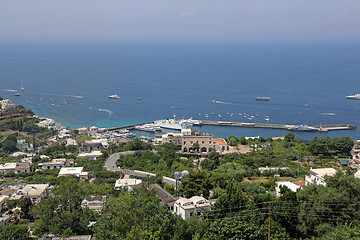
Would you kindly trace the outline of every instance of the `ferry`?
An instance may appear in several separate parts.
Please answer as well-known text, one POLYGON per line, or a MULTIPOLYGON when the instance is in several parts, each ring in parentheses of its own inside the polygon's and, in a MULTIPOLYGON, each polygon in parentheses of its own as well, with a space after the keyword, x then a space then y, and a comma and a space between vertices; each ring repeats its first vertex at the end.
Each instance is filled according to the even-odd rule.
POLYGON ((272 98, 268 97, 256 97, 255 101, 256 100, 263 101, 268 101, 272 98))
POLYGON ((115 94, 113 95, 109 95, 108 98, 113 99, 119 99, 121 98, 117 95, 115 94))
POLYGON ((348 96, 346 96, 346 98, 356 100, 360 100, 360 93, 357 94, 348 96))
MULTIPOLYGON (((186 120, 177 120, 175 119, 176 115, 174 113, 174 118, 172 119, 167 119, 157 120, 153 123, 163 129, 179 130, 180 131, 183 129, 191 127, 192 125, 194 125, 186 120)), ((195 119, 194 121, 196 121, 195 119)))

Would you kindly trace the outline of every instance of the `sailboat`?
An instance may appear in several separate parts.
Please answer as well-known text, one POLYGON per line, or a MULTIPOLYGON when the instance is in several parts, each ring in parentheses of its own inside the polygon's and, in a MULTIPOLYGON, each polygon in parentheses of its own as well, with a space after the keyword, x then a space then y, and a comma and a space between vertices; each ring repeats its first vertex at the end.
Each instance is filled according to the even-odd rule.
POLYGON ((23 80, 21 80, 21 91, 24 91, 25 90, 23 84, 23 80))

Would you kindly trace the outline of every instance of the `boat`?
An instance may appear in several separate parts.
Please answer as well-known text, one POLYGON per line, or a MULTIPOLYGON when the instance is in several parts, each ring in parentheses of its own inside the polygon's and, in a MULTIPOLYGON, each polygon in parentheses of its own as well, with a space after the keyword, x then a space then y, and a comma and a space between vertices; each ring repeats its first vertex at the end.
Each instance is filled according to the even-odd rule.
POLYGON ((221 118, 222 118, 222 115, 218 114, 218 117, 221 118))
POLYGON ((256 97, 256 100, 263 101, 268 101, 272 98, 268 97, 256 97))
POLYGON ((142 98, 138 98, 136 99, 140 101, 141 99, 142 98))
POLYGON ((187 119, 180 120, 183 121, 181 122, 188 123, 190 125, 198 126, 202 126, 203 125, 202 121, 193 119, 191 118, 187 119))
POLYGON ((270 121, 270 118, 266 117, 268 118, 265 118, 265 121, 270 121))
POLYGON ((15 93, 14 96, 21 96, 21 93, 15 93))
POLYGON ((120 99, 120 97, 116 94, 112 95, 109 95, 108 98, 113 99, 120 99))
POLYGON ((167 119, 157 120, 153 123, 163 129, 179 130, 180 131, 183 129, 188 128, 192 126, 193 125, 186 120, 177 120, 175 119, 176 115, 174 113, 174 118, 172 119, 167 119))
POLYGON ((312 127, 307 125, 289 125, 287 128, 288 130, 293 131, 317 131, 317 128, 312 127))
POLYGON ((356 100, 360 100, 360 93, 357 94, 348 96, 346 96, 346 98, 356 100))
POLYGON ((25 90, 23 86, 23 79, 21 82, 21 91, 24 91, 25 90))

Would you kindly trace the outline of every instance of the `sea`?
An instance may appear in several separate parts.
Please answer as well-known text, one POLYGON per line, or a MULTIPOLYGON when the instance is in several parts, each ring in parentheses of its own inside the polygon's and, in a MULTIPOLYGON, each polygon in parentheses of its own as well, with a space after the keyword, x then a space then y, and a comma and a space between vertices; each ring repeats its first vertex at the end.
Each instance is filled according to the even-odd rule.
MULTIPOLYGON (((360 100, 348 100, 345 96, 360 93, 360 44, 288 43, 231 43, 114 43, 17 43, 1 42, 0 47, 0 96, 31 109, 37 115, 54 119, 71 128, 77 128, 85 126, 111 127, 122 126, 168 118, 186 118, 228 121, 265 123, 266 115, 270 119, 269 123, 304 125, 337 124, 343 123, 360 125, 360 100), (270 101, 256 101, 255 97, 270 97, 270 101), (121 99, 109 99, 108 95, 118 94, 121 99), (22 96, 13 96, 17 92, 21 92, 22 96), (253 116, 251 120, 243 115, 253 116)), ((266 138, 284 136, 286 130, 212 126, 201 126, 193 129, 214 134, 216 137, 241 136, 255 137, 261 136, 266 138)), ((310 139, 314 137, 334 137, 349 136, 354 139, 360 139, 360 129, 351 130, 331 131, 327 133, 311 132, 295 132, 296 137, 310 139)), ((136 132, 138 136, 152 136, 148 133, 136 132)))

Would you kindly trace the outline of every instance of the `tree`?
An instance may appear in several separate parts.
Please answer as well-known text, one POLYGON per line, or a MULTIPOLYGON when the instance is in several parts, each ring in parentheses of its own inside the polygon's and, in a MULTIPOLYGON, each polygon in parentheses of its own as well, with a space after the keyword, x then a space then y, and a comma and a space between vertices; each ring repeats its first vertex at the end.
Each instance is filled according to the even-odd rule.
POLYGON ((73 234, 83 234, 88 232, 87 226, 91 217, 91 212, 87 209, 81 209, 81 202, 85 194, 82 184, 78 182, 78 178, 68 177, 52 190, 54 197, 43 200, 38 204, 37 204, 33 210, 34 214, 40 217, 37 223, 38 230, 43 233, 48 232, 55 234, 65 234, 71 231, 73 234))
POLYGON ((24 216, 28 216, 29 213, 32 206, 32 202, 31 202, 30 198, 25 198, 21 200, 19 206, 20 204, 21 211, 26 215, 24 216))
POLYGON ((295 135, 291 132, 287 132, 284 137, 284 140, 288 142, 293 142, 295 138, 295 135))
POLYGON ((209 192, 212 187, 212 185, 210 179, 211 175, 209 172, 205 171, 199 171, 193 172, 192 170, 189 174, 188 178, 183 179, 181 180, 181 184, 179 187, 179 191, 183 193, 188 198, 196 195, 200 196, 201 194, 206 198, 210 197, 209 196, 209 192))
POLYGON ((194 142, 192 148, 194 149, 192 150, 199 151, 200 146, 198 142, 194 142))
POLYGON ((29 240, 31 239, 26 225, 12 225, 10 226, 0 226, 0 239, 5 240, 29 240))
POLYGON ((189 231, 189 227, 188 223, 178 216, 170 213, 167 208, 167 206, 160 205, 154 191, 150 191, 144 187, 130 192, 126 191, 121 192, 118 197, 110 197, 107 201, 98 220, 98 224, 95 230, 95 238, 101 240, 124 239, 191 239, 193 232, 189 231))

